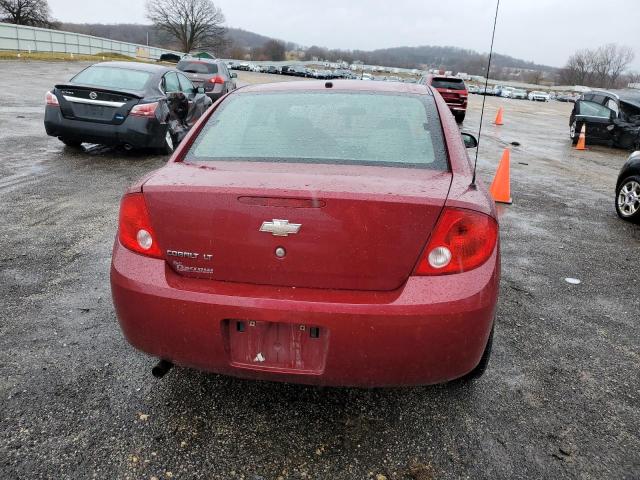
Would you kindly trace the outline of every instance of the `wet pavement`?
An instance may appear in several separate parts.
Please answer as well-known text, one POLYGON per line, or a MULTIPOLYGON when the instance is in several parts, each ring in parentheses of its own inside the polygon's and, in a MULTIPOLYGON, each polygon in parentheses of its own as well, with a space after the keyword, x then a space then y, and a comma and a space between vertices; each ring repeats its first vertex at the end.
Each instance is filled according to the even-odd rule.
MULTIPOLYGON (((178 368, 159 381, 149 374, 154 361, 128 347, 119 330, 110 299, 108 272, 120 196, 128 184, 166 161, 166 157, 101 148, 74 150, 45 135, 42 123, 45 90, 79 70, 81 63, 2 62, 0 70, 3 98, 0 107, 0 345, 0 478, 263 479, 382 479, 533 478, 640 479, 640 398, 639 295, 640 227, 620 221, 614 211, 614 183, 627 152, 602 148, 577 153, 568 140, 569 105, 487 98, 487 123, 480 149, 480 178, 489 183, 504 147, 511 145, 513 206, 501 207, 503 275, 493 356, 487 374, 473 386, 447 385, 420 388, 368 390, 321 388, 244 381, 178 368), (489 124, 499 106, 505 107, 505 126, 497 127, 489 124), (570 277, 582 280, 578 286, 564 281, 570 277)), ((472 96, 465 131, 477 131, 481 97, 472 96)), ((285 79, 277 76, 239 72, 242 83, 285 79)))

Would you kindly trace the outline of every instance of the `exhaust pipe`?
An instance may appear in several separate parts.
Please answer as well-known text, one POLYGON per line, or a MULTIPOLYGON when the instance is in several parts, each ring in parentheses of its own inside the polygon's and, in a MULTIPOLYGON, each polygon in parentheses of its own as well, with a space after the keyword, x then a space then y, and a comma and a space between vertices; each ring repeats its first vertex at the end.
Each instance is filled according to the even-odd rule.
POLYGON ((170 362, 163 359, 158 362, 158 364, 152 368, 152 375, 156 378, 161 379, 172 369, 174 365, 170 362))

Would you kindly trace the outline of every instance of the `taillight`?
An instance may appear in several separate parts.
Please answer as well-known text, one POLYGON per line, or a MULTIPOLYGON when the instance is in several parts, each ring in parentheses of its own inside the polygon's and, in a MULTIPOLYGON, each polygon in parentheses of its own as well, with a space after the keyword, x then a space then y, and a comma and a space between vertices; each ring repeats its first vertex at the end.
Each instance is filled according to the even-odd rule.
POLYGON ((121 244, 128 249, 140 254, 156 258, 162 258, 161 250, 157 242, 155 234, 150 222, 149 215, 143 195, 140 193, 126 194, 122 199, 120 208, 119 223, 119 239, 121 244))
POLYGON ((213 84, 224 84, 224 78, 218 75, 209 79, 209 82, 213 84))
POLYGON ((493 252, 498 238, 498 225, 495 219, 487 215, 470 210, 453 208, 445 208, 434 230, 428 245, 416 268, 415 275, 442 275, 466 272, 480 266, 487 261, 493 252))
POLYGON ((154 117, 156 109, 159 103, 155 102, 153 103, 139 104, 134 106, 131 110, 130 115, 142 117, 154 117))
POLYGON ((45 99, 46 105, 53 106, 59 106, 59 102, 56 95, 49 91, 45 94, 45 99))

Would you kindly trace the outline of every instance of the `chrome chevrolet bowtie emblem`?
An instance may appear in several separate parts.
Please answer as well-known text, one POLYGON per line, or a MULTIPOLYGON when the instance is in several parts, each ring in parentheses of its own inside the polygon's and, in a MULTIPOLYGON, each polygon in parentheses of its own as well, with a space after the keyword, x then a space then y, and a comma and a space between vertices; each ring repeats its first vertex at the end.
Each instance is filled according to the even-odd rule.
POLYGON ((261 227, 258 231, 270 233, 274 236, 280 236, 285 237, 291 234, 297 234, 301 228, 301 224, 291 224, 288 220, 274 219, 270 222, 263 222, 261 227))

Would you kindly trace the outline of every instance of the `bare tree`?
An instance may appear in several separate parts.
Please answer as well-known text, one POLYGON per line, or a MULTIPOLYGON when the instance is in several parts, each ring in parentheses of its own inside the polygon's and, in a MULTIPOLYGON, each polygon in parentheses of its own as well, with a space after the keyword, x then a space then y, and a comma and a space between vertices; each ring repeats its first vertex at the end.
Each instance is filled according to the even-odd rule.
POLYGON ((627 75, 627 83, 640 83, 640 72, 634 72, 636 71, 632 72, 629 72, 627 75))
POLYGON ((224 26, 225 18, 221 10, 215 6, 211 0, 147 0, 146 7, 146 15, 158 28, 170 34, 178 43, 179 47, 183 52, 188 53, 196 49, 211 49, 215 52, 224 47, 226 30, 224 26))
POLYGON ((621 46, 614 50, 613 55, 609 63, 609 71, 610 85, 614 86, 617 84, 620 77, 635 58, 635 53, 629 46, 621 46))
POLYGON ((525 81, 526 81, 531 84, 539 85, 544 79, 544 73, 541 71, 536 70, 527 74, 525 77, 525 81))
POLYGON ((585 49, 575 52, 568 60, 566 65, 561 74, 562 83, 608 88, 619 86, 621 76, 633 60, 635 56, 634 52, 630 47, 608 44, 595 49, 585 49))
POLYGON ((277 40, 270 40, 264 44, 261 48, 261 50, 266 60, 281 61, 286 59, 286 47, 284 42, 277 40))
POLYGON ((14 24, 41 27, 50 28, 56 25, 51 16, 50 9, 46 0, 0 0, 0 21, 14 24))

